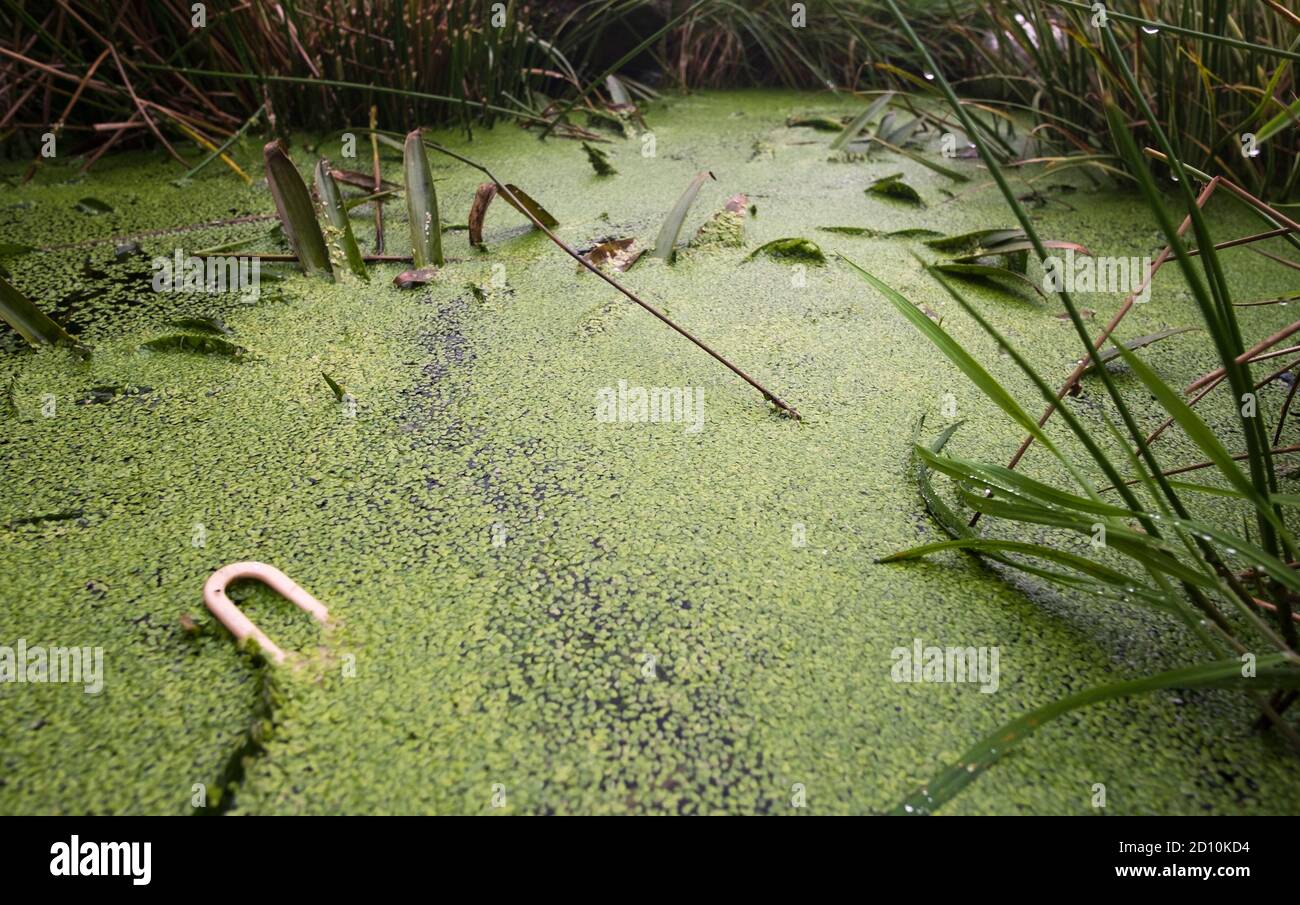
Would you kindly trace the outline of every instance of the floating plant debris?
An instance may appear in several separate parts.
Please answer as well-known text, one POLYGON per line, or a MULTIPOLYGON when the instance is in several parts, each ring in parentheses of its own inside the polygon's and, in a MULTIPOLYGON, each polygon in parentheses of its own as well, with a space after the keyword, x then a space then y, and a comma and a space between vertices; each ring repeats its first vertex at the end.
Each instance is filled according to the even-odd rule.
POLYGON ((724 206, 702 225, 691 240, 690 245, 697 248, 721 247, 744 247, 744 225, 749 206, 748 197, 741 192, 729 199, 724 206))
POLYGON ((87 197, 79 200, 76 205, 77 209, 83 213, 94 216, 111 213, 115 210, 110 205, 99 199, 92 197, 87 197))
POLYGON ((602 177, 614 175, 618 172, 610 162, 607 154, 602 150, 584 141, 581 146, 585 152, 588 160, 597 175, 602 177))
POLYGON ((176 318, 168 321, 170 325, 189 331, 228 336, 233 335, 234 331, 226 325, 223 320, 217 317, 195 317, 176 318))
POLYGON ((582 253, 582 259, 594 266, 607 266, 619 272, 626 272, 641 256, 646 248, 634 237, 617 239, 602 242, 582 253))
POLYGON ((242 358, 246 353, 246 349, 221 338, 205 335, 173 334, 145 342, 139 348, 150 352, 183 353, 217 356, 223 356, 236 359, 242 358))
POLYGON ((789 237, 770 241, 751 252, 747 260, 762 255, 779 260, 796 262, 801 261, 822 265, 826 263, 825 255, 817 244, 805 238, 789 237))
POLYGON ((400 289, 410 289, 420 287, 434 280, 438 272, 438 268, 434 267, 411 268, 398 274, 393 280, 393 285, 400 289))

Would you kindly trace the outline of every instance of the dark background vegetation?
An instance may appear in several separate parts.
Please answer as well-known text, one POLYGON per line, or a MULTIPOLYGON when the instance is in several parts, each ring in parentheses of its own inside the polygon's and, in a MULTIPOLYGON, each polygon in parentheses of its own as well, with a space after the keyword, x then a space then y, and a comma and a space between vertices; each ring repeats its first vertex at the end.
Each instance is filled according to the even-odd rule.
MULTIPOLYGON (((193 28, 192 0, 127 0, 114 4, 72 0, 0 0, 0 145, 7 156, 30 157, 43 133, 55 127, 77 153, 98 154, 112 148, 193 142, 189 129, 214 143, 234 132, 263 101, 269 101, 276 130, 364 122, 373 104, 386 128, 456 122, 467 127, 513 117, 545 118, 589 81, 673 22, 619 69, 634 92, 776 85, 839 92, 885 88, 933 94, 918 54, 880 0, 828 0, 806 3, 806 26, 792 27, 792 3, 781 0, 603 0, 505 4, 505 26, 492 27, 494 4, 485 0, 208 0, 206 27, 193 28)), ((1300 27, 1293 3, 1147 0, 1110 6, 1147 19, 1232 38, 1240 47, 1179 38, 1115 18, 1110 23, 1151 105, 1188 164, 1229 174, 1278 200, 1291 199, 1297 186, 1295 58, 1300 27), (1240 152, 1241 134, 1273 124, 1267 161, 1248 161, 1240 152), (1258 52, 1250 44, 1282 50, 1287 56, 1258 52)), ((906 16, 965 99, 1028 121, 1035 142, 1014 149, 1023 154, 1069 156, 1101 172, 1107 165, 1122 169, 1103 112, 1104 56, 1088 5, 1058 0, 904 0, 906 16)), ((1140 145, 1150 143, 1138 102, 1122 93, 1118 100, 1140 145)))

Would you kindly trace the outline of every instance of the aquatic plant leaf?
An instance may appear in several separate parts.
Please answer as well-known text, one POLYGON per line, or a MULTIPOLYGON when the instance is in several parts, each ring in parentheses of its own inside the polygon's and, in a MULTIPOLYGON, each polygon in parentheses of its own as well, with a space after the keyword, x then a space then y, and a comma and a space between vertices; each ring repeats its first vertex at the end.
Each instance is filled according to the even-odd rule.
POLYGON ((412 257, 416 270, 433 266, 441 267, 445 264, 441 242, 441 223, 439 215, 437 197, 421 133, 418 129, 410 132, 405 138, 404 155, 405 192, 412 248, 412 257))
POLYGON ((917 205, 924 206, 924 202, 918 192, 902 179, 902 173, 896 173, 873 180, 866 188, 866 192, 905 201, 917 205))
MULTIPOLYGON (((952 259, 962 263, 973 263, 982 258, 1015 256, 1026 254, 1035 250, 1032 244, 1028 240, 1007 242, 989 247, 979 247, 973 252, 952 259)), ((1042 241, 1043 248, 1058 249, 1068 249, 1090 257, 1091 253, 1086 247, 1078 243, 1056 240, 1042 241)))
MULTIPOLYGON (((873 135, 868 141, 876 143, 895 153, 902 155, 927 168, 957 182, 970 182, 970 176, 944 166, 930 159, 923 154, 901 145, 894 144, 887 140, 873 135)), ((939 191, 949 194, 946 189, 939 188, 939 191)))
POLYGON ((140 348, 147 351, 158 352, 177 352, 224 356, 238 359, 245 355, 247 350, 226 340, 211 336, 200 336, 188 334, 172 334, 143 343, 140 348))
POLYGON ((839 150, 858 136, 874 116, 892 100, 894 92, 888 91, 878 97, 850 122, 830 144, 831 150, 839 150))
POLYGON ((824 254, 818 245, 810 240, 799 237, 788 237, 770 241, 751 252, 747 259, 751 259, 761 254, 781 260, 796 261, 805 261, 821 265, 825 265, 826 261, 824 254))
POLYGON ((281 142, 276 140, 264 145, 264 157, 267 182, 273 197, 284 234, 298 260, 298 267, 306 273, 332 275, 332 269, 324 236, 316 219, 314 205, 307 187, 281 142))
POLYGON ((602 150, 586 142, 582 142, 582 147, 597 176, 611 176, 618 172, 609 161, 608 155, 602 150))
POLYGON ((1093 687, 1037 709, 1003 726, 966 751, 958 761, 942 771, 923 787, 902 801, 892 812, 897 815, 928 815, 949 801, 970 784, 1014 746, 1049 722, 1068 712, 1103 701, 1171 688, 1251 688, 1260 689, 1300 687, 1300 670, 1287 663, 1283 654, 1263 654, 1257 658, 1255 678, 1242 677, 1242 660, 1234 658, 1177 669, 1142 678, 1093 687))
POLYGON ((880 558, 877 562, 884 564, 919 559, 934 553, 955 550, 974 553, 1016 553, 1045 559, 1078 571, 1111 585, 1124 588, 1133 588, 1133 580, 1130 575, 1100 564, 1084 556, 1034 543, 978 537, 967 537, 917 546, 880 558))
MULTIPOLYGON (((1185 433, 1216 466, 1222 475, 1240 492, 1247 496, 1260 512, 1277 517, 1263 496, 1243 473, 1236 462, 1215 433, 1181 396, 1159 377, 1151 367, 1124 344, 1112 346, 1185 433)), ((1279 523, 1275 524, 1284 535, 1286 529, 1279 523)))
POLYGON ((943 236, 924 242, 926 246, 940 251, 955 252, 969 251, 978 248, 1026 238, 1025 234, 1021 229, 998 228, 980 229, 952 236, 943 236))
POLYGON ((190 331, 201 332, 216 335, 234 335, 234 331, 226 325, 219 317, 182 317, 168 321, 169 325, 190 331))
POLYGON ((435 279, 439 269, 435 267, 425 267, 406 270, 396 276, 393 281, 393 285, 400 289, 410 289, 425 285, 435 279))
POLYGON ((715 178, 710 171, 700 171, 694 177, 669 213, 658 235, 652 256, 668 263, 672 262, 675 256, 675 245, 686 216, 704 182, 715 178))
POLYGON ((786 126, 793 128, 811 128, 819 131, 840 132, 844 129, 844 121, 830 116, 811 116, 793 115, 787 118, 786 126))
MULTIPOLYGON (((1199 330, 1199 327, 1191 326, 1170 328, 1128 340, 1121 344, 1127 349, 1135 350, 1152 344, 1168 337, 1180 334, 1199 330)), ((1119 356, 1121 352, 1113 344, 1100 351, 1099 359, 1102 364, 1106 364, 1119 356)), ((1083 373, 1088 374, 1095 370, 1098 362, 1092 361, 1083 373)))
POLYGON ((504 192, 498 192, 504 201, 526 216, 530 213, 549 230, 559 225, 558 220, 527 193, 517 186, 510 183, 504 183, 504 192))
POLYGON ((483 225, 487 210, 492 201, 496 197, 498 189, 495 183, 488 182, 479 185, 475 194, 468 217, 468 238, 471 246, 480 247, 484 245, 482 235, 483 225))
POLYGON ((882 128, 881 140, 885 142, 901 148, 911 137, 922 123, 921 118, 914 118, 885 133, 882 128))
POLYGON ((77 209, 83 213, 94 216, 113 212, 114 209, 109 205, 101 200, 93 197, 87 197, 79 200, 76 205, 77 209))
POLYGON ((616 105, 632 105, 632 100, 624 85, 618 77, 611 73, 605 77, 606 89, 610 97, 611 102, 616 105))
MULTIPOLYGON (((932 270, 961 277, 987 280, 996 285, 997 281, 1004 280, 1016 286, 1026 286, 1040 296, 1045 297, 1043 291, 1031 280, 1023 274, 1005 267, 973 263, 944 262, 931 265, 932 270)), ((999 286, 1004 289, 1009 287, 999 286)))
POLYGON ((887 238, 911 238, 934 237, 942 235, 939 231, 927 228, 905 228, 903 229, 887 232, 882 235, 887 238))
POLYGON ((64 328, 47 315, 33 301, 0 276, 0 317, 33 346, 48 345, 60 345, 85 350, 64 328))
POLYGON ((634 236, 600 243, 582 254, 582 259, 595 266, 607 265, 618 272, 626 272, 641 257, 645 249, 634 236))
POLYGON ((353 233, 343 197, 332 175, 328 161, 323 158, 316 163, 314 175, 317 195, 327 226, 327 247, 334 248, 336 243, 341 249, 350 271, 363 280, 370 280, 361 251, 353 233))
POLYGON ((348 394, 345 388, 334 380, 329 374, 322 372, 322 376, 337 400, 342 403, 348 394))
POLYGON ((876 230, 864 227, 842 226, 820 226, 816 229, 826 232, 845 235, 871 237, 875 237, 881 234, 876 230))

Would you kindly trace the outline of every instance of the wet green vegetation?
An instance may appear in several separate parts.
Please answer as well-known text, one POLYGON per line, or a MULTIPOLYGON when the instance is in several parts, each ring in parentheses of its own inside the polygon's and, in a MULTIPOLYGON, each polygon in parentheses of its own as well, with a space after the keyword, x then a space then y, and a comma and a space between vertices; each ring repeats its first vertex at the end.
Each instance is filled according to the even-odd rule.
MULTIPOLYGON (((105 647, 105 690, 0 683, 0 811, 192 813, 193 783, 206 784, 213 810, 283 813, 354 811, 788 813, 798 783, 811 813, 886 812, 996 727, 1076 691, 1186 665, 1198 651, 1177 621, 1139 605, 1054 589, 955 552, 901 565, 875 560, 947 536, 927 513, 915 480, 911 446, 962 420, 945 451, 975 462, 1004 462, 1023 433, 836 255, 848 256, 911 300, 1036 412, 1035 388, 927 269, 979 249, 989 236, 937 249, 925 240, 1013 226, 1005 201, 974 161, 947 161, 966 184, 884 147, 832 161, 835 133, 789 125, 791 118, 852 124, 863 104, 827 94, 713 92, 641 105, 655 133, 655 157, 630 137, 599 146, 615 173, 600 175, 579 141, 547 140, 511 125, 428 136, 522 187, 556 217, 555 235, 578 250, 632 237, 652 248, 684 186, 696 187, 664 256, 645 255, 617 278, 796 405, 804 420, 785 418, 733 375, 561 252, 510 205, 494 205, 483 220, 480 249, 451 227, 426 238, 446 259, 432 280, 404 291, 391 285, 406 263, 370 264, 367 283, 338 266, 336 282, 264 266, 261 296, 152 291, 150 259, 248 240, 242 252, 282 250, 268 187, 211 167, 177 188, 162 152, 108 155, 83 177, 74 161, 51 161, 0 205, 0 241, 50 249, 0 258, 15 285, 94 351, 89 358, 5 336, 0 359, 6 480, 0 487, 0 639, 105 647), (328 606, 337 625, 327 632, 260 586, 234 590, 244 609, 280 646, 305 655, 299 668, 271 671, 238 651, 199 596, 212 570, 242 558, 272 562, 328 606), (1000 647, 1000 688, 891 681, 892 650, 923 644, 1000 647), (598 393, 620 386, 703 388, 705 425, 597 421, 598 393), (895 173, 921 205, 865 191, 895 173), (688 241, 723 214, 728 241, 688 241), (201 222, 238 221, 213 228, 161 233, 201 222)), ((1045 727, 945 807, 948 813, 1092 813, 1093 784, 1106 784, 1108 813, 1264 813, 1292 811, 1300 783, 1282 739, 1250 729, 1257 710, 1239 693, 1194 689, 1105 702, 1045 727)), ((1041 234, 1105 255, 1153 254, 1164 242, 1142 199, 1081 173, 1019 170, 1041 234)), ((962 293, 1054 383, 1080 359, 1078 339, 1053 302, 968 279, 962 293)), ((1170 265, 1118 334, 1127 341, 1201 323, 1190 288, 1170 265)), ((1177 333, 1142 350, 1163 379, 1180 387, 1219 363, 1198 333, 1177 333)), ((1236 299, 1273 299, 1294 290, 1286 271, 1239 247, 1221 253, 1236 299)), ((444 227, 465 220, 483 175, 439 154, 427 161, 444 227)), ((289 152, 307 182, 319 154, 341 164, 338 135, 297 135, 289 152)), ((1165 418, 1132 370, 1110 364, 1147 428, 1165 418)), ((1242 209, 1214 199, 1206 213, 1224 237, 1259 231, 1242 209)), ((1092 554, 1084 538, 1000 523, 994 532, 1092 554)), ((1251 338, 1288 324, 1286 307, 1262 306, 1238 313, 1251 338)), ((1103 433, 1109 401, 1091 376, 1073 406, 1103 433)), ((385 205, 387 249, 411 248, 405 203, 385 205)), ((1233 406, 1212 395, 1196 409, 1227 439, 1236 431, 1233 406)), ((1204 458, 1186 436, 1171 430, 1160 451, 1171 465, 1204 458)), ((1038 450, 1020 468, 1041 481, 1066 482, 1062 465, 1038 450)), ((1076 293, 1098 325, 1117 311, 1123 295, 1076 293)), ((251 136, 228 151, 246 172, 261 174, 261 143, 251 136)), ((350 226, 364 252, 374 248, 370 207, 353 209, 350 226)), ((381 145, 383 178, 404 184, 402 152, 381 145)), ((1206 518, 1241 520, 1230 500, 1201 495, 1206 518)), ((1259 394, 1271 424, 1288 393, 1277 383, 1259 394)), ((1054 423, 1051 437, 1082 462, 1083 451, 1054 423)), ((914 149, 937 160, 940 136, 930 131, 914 149)))

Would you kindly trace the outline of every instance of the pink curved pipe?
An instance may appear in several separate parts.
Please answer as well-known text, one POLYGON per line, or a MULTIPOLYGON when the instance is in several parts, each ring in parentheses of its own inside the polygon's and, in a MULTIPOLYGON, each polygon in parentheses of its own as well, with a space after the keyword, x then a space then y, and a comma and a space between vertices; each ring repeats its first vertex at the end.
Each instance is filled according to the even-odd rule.
POLYGON ((267 655, 277 663, 282 663, 287 655, 250 621, 226 594, 226 586, 232 581, 243 578, 254 578, 265 584, 321 622, 328 621, 328 610, 280 570, 267 564, 253 561, 244 561, 230 564, 214 572, 205 583, 203 591, 205 605, 241 644, 249 637, 253 638, 267 655))

